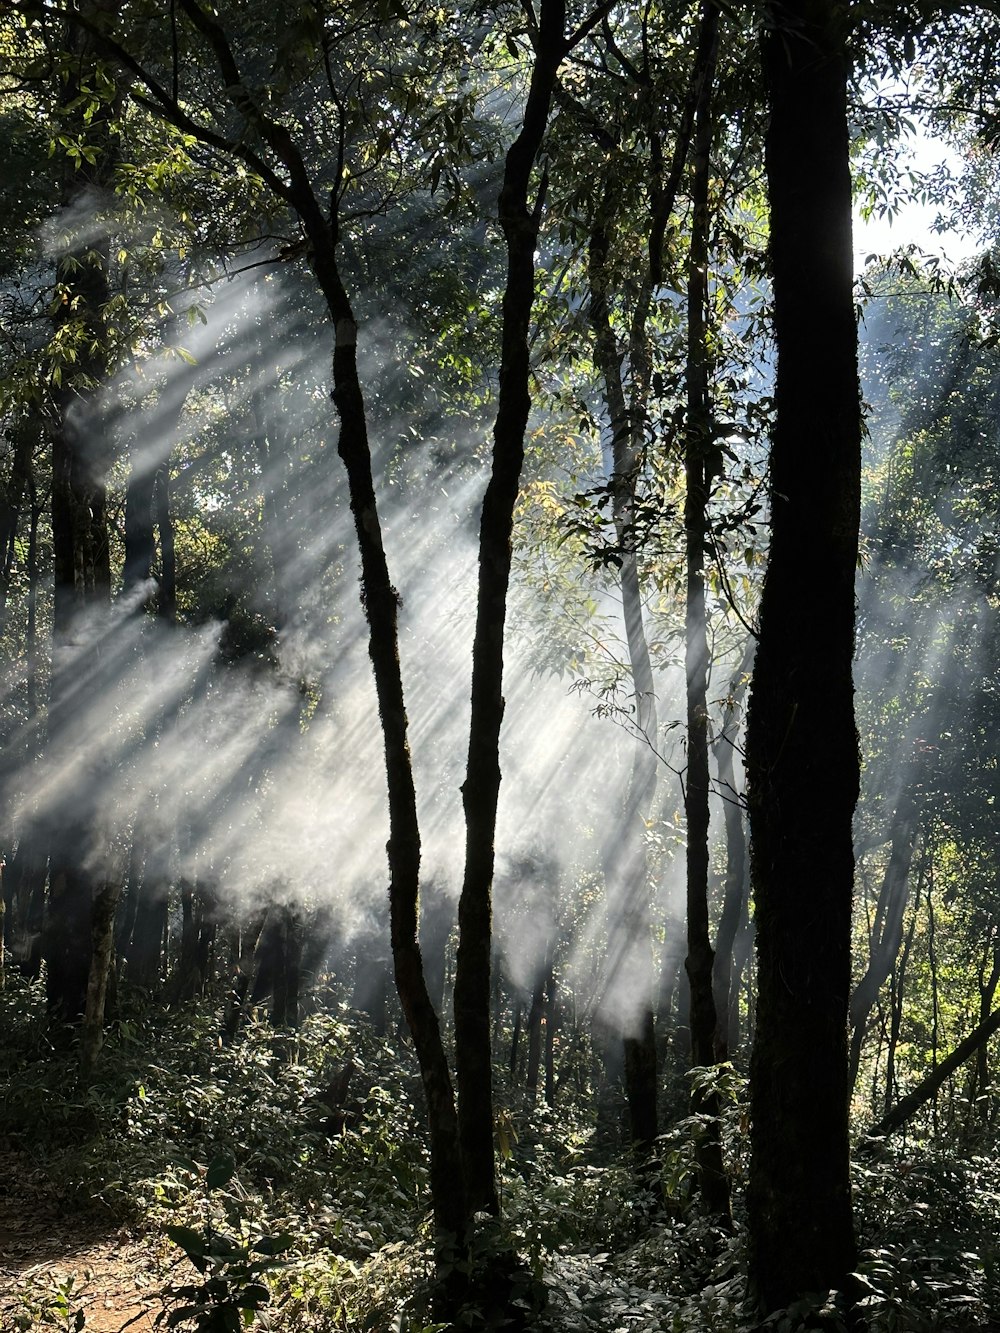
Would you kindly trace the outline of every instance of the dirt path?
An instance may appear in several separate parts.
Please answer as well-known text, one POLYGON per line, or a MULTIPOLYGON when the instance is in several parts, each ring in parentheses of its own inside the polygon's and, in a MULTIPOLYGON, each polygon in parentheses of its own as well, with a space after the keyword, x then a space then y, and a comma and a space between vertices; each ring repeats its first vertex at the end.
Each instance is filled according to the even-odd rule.
POLYGON ((153 1333, 155 1315, 163 1308, 159 1293, 165 1279, 165 1256, 157 1243, 114 1228, 93 1212, 80 1217, 78 1202, 69 1203, 60 1188, 27 1154, 0 1151, 0 1333, 24 1333, 28 1330, 81 1329, 86 1333, 153 1333))

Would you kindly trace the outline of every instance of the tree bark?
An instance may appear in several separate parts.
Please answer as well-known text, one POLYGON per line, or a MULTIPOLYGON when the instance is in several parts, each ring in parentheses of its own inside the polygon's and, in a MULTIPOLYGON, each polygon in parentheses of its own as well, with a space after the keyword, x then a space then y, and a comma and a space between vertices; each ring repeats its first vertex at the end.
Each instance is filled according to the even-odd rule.
POLYGON ((853 291, 845 11, 834 0, 793 0, 769 5, 764 45, 771 115, 766 145, 777 361, 776 416, 771 452, 771 547, 760 607, 760 630, 748 719, 747 766, 758 965, 756 1030, 751 1065, 752 1154, 748 1196, 750 1280, 761 1313, 788 1306, 806 1293, 844 1287, 856 1257, 849 1173, 847 1028, 853 876, 852 817, 858 793, 859 762, 852 679, 860 499, 861 431, 853 291))
MULTIPOLYGON (((718 41, 718 9, 711 0, 702 5, 702 44, 706 52, 696 103, 691 241, 688 268, 684 527, 686 575, 685 652, 687 761, 685 773, 687 946, 685 965, 691 996, 691 1056, 693 1067, 714 1065, 717 1020, 713 984, 714 955, 709 928, 710 800, 708 691, 709 655, 705 576, 709 494, 713 478, 714 444, 710 396, 707 310, 710 251, 709 183, 713 137, 713 89, 718 41)), ((699 1189, 706 1211, 727 1226, 731 1226, 729 1187, 722 1156, 718 1096, 696 1086, 692 1093, 692 1112, 707 1117, 696 1147, 699 1189)))
POLYGON ((462 793, 466 824, 465 870, 458 911, 459 935, 454 992, 455 1042, 460 1147, 470 1211, 498 1212, 493 1141, 492 1070, 490 1039, 491 892, 494 871, 496 822, 500 783, 499 740, 503 714, 503 651, 511 557, 513 514, 518 494, 530 404, 529 328, 534 294, 535 258, 545 188, 544 180, 533 207, 528 200, 532 173, 545 131, 558 68, 568 48, 565 32, 565 0, 541 0, 531 79, 520 131, 508 150, 499 202, 499 219, 506 243, 508 264, 502 307, 500 386, 493 436, 492 467, 481 516, 477 613, 474 639, 468 762, 462 793))

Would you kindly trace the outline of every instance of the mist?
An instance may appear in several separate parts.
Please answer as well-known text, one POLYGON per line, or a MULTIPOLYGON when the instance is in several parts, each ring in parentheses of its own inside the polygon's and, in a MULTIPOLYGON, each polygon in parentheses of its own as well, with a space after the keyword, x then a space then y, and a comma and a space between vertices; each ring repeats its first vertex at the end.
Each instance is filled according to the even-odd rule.
MULTIPOLYGON (((110 607, 79 616, 52 667, 68 682, 57 739, 46 744, 41 716, 24 720, 10 750, 28 758, 3 775, 14 837, 29 827, 87 826, 86 864, 103 878, 124 882, 133 836, 146 847, 147 873, 208 885, 237 919, 269 903, 288 902, 322 913, 342 943, 387 928, 387 807, 384 761, 345 481, 335 448, 336 418, 327 396, 330 350, 325 330, 302 307, 302 289, 271 273, 220 283, 189 320, 181 310, 143 361, 128 366, 106 390, 97 411, 113 427, 132 478, 147 476, 169 458, 177 527, 180 621, 171 625, 145 611, 157 583, 118 590, 110 607), (232 488, 246 531, 238 534, 223 510, 222 493, 232 488), (224 568, 192 583, 199 547, 224 568)), ((420 438, 429 395, 406 374, 406 331, 381 322, 363 328, 360 368, 372 408, 372 435, 385 547, 400 602, 400 650, 421 826, 423 881, 458 899, 466 839, 460 792, 467 754, 478 525, 490 415, 487 403, 481 425, 438 417, 430 440, 420 438)), ((599 849, 627 779, 633 739, 615 716, 595 716, 594 698, 536 661, 538 641, 550 632, 571 640, 575 631, 540 620, 528 582, 512 589, 505 671, 506 720, 502 739, 496 939, 505 971, 517 986, 531 981, 534 941, 555 931, 561 914, 577 918, 580 950, 593 949, 609 924, 594 888, 599 849)), ((612 651, 616 607, 596 585, 612 651)), ((590 627, 582 623, 572 655, 586 661, 590 627)), ((566 958, 567 981, 593 965, 566 958)), ((627 1022, 628 1004, 619 996, 612 1008, 627 1022)))

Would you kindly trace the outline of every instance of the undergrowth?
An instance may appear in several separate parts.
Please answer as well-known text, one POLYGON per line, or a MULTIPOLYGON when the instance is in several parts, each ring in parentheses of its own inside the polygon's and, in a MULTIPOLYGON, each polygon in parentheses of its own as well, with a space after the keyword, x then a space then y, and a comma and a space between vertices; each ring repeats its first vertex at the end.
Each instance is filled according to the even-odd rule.
MULTIPOLYGON (((43 1164, 80 1210, 99 1210, 114 1225, 128 1224, 173 1248, 178 1261, 163 1291, 162 1327, 226 1333, 253 1323, 287 1333, 381 1330, 416 1333, 432 1329, 428 1167, 417 1073, 410 1048, 396 1036, 380 1038, 335 996, 292 1036, 252 1020, 231 1045, 221 1043, 219 1015, 208 1007, 171 1012, 135 1003, 109 1030, 96 1077, 82 1081, 72 1043, 50 1039, 40 989, 9 977, 0 998, 0 1140, 43 1164)), ((744 1312, 742 1190, 746 1166, 746 1114, 741 1082, 725 1071, 725 1145, 735 1184, 735 1233, 721 1235, 698 1213, 692 1185, 697 1119, 680 1120, 659 1142, 657 1168, 640 1188, 631 1161, 597 1143, 595 1108, 585 1099, 565 1099, 554 1109, 531 1105, 498 1074, 497 1141, 503 1221, 482 1220, 475 1243, 481 1253, 516 1257, 511 1300, 520 1303, 521 1326, 554 1333, 741 1333, 753 1325, 744 1312)), ((986 1146, 959 1154, 941 1145, 878 1146, 859 1155, 855 1181, 861 1259, 856 1280, 869 1333, 949 1333, 988 1328, 1000 1310, 1000 1166, 986 1146)), ((820 1292, 799 1310, 779 1313, 763 1326, 779 1333, 846 1329, 843 1304, 820 1292)), ((21 1327, 81 1328, 67 1293, 34 1289, 21 1327)), ((458 1328, 500 1328, 508 1315, 482 1295, 459 1316, 458 1328)))

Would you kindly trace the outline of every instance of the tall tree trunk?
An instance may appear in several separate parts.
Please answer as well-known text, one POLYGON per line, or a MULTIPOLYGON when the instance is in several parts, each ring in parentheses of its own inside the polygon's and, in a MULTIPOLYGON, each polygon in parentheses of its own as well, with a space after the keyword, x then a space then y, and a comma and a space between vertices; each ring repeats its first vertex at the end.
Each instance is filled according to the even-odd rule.
POLYGON ((622 358, 612 325, 609 286, 609 266, 612 243, 609 219, 613 211, 614 191, 609 181, 589 239, 590 320, 595 342, 595 360, 602 376, 611 436, 611 491, 626 640, 632 676, 635 728, 631 768, 624 800, 602 849, 606 887, 610 956, 607 985, 611 991, 621 987, 625 972, 631 1001, 623 1036, 625 1079, 633 1142, 644 1155, 650 1151, 657 1134, 657 1086, 651 938, 648 915, 649 880, 646 847, 646 822, 656 791, 658 723, 652 665, 645 631, 635 529, 636 478, 642 462, 646 415, 645 402, 628 404, 622 378, 622 358))
MULTIPOLYGON (((624 1037, 626 1085, 634 1142, 647 1152, 657 1136, 657 1048, 655 1032, 652 957, 647 965, 641 953, 649 936, 648 905, 648 868, 645 844, 645 823, 654 799, 657 777, 657 718, 653 675, 644 625, 635 526, 636 485, 645 450, 652 369, 647 328, 655 293, 663 281, 663 239, 683 177, 702 95, 710 84, 717 26, 716 10, 710 6, 703 11, 696 51, 669 167, 665 161, 660 108, 648 94, 650 69, 629 70, 646 110, 650 160, 646 229, 647 269, 636 296, 628 333, 630 392, 626 395, 621 354, 611 321, 610 258, 618 182, 606 180, 591 231, 589 247, 590 319, 595 339, 595 361, 603 379, 612 440, 612 497, 626 637, 633 682, 637 739, 622 816, 611 847, 604 856, 612 930, 624 937, 617 953, 629 963, 631 992, 642 997, 633 1008, 632 1028, 624 1037)), ((669 1016, 670 1002, 663 990, 672 991, 681 963, 683 922, 678 922, 676 968, 665 958, 658 1007, 669 1016)), ((602 154, 612 147, 606 126, 592 121, 591 130, 602 154)), ((670 925, 666 949, 672 948, 670 925)))
MULTIPOLYGON (((712 0, 702 5, 702 33, 709 49, 696 104, 691 242, 688 266, 685 467, 686 626, 685 641, 687 760, 685 785, 687 897, 687 955, 685 963, 691 995, 691 1056, 695 1068, 715 1063, 716 1012, 713 982, 714 955, 709 930, 710 800, 708 690, 709 653, 705 577, 709 495, 713 477, 714 444, 709 381, 708 276, 710 257, 710 218, 709 191, 713 122, 713 90, 718 39, 718 10, 712 0)), ((712 1217, 731 1225, 729 1187, 722 1156, 718 1095, 696 1086, 692 1093, 692 1112, 707 1117, 697 1144, 698 1181, 703 1204, 712 1217)))
MULTIPOLYGON (((96 689, 97 646, 79 633, 86 614, 109 603, 111 582, 105 482, 112 456, 110 427, 100 395, 109 373, 108 333, 103 312, 109 298, 107 238, 72 243, 57 267, 55 326, 68 345, 77 347, 75 358, 58 367, 57 422, 52 432, 52 532, 54 569, 53 652, 48 728, 49 747, 68 756, 74 748, 73 726, 86 700, 79 697, 80 682, 89 674, 96 689)), ((90 954, 92 901, 101 888, 93 868, 104 863, 103 831, 96 825, 93 808, 95 775, 78 768, 79 778, 69 785, 58 809, 49 815, 50 887, 46 933, 47 1003, 51 1016, 72 1021, 83 1015, 87 997, 90 954)), ((101 205, 109 185, 114 158, 110 124, 118 108, 104 101, 86 123, 78 112, 80 132, 101 149, 95 162, 65 163, 61 203, 71 230, 101 205)), ((96 47, 93 40, 70 25, 65 41, 80 65, 68 76, 63 101, 71 114, 96 47)), ((118 6, 93 0, 89 8, 114 12, 118 6)))
POLYGON ((847 1025, 853 880, 852 816, 858 793, 859 762, 852 679, 860 499, 861 431, 853 292, 845 8, 831 0, 792 0, 768 5, 764 46, 771 114, 766 146, 777 363, 771 467, 771 546, 760 610, 760 631, 748 719, 747 766, 758 965, 756 1030, 751 1065, 752 1154, 748 1196, 751 1282, 756 1303, 764 1314, 814 1292, 844 1287, 856 1257, 849 1174, 847 1025))
MULTIPOLYGON (((334 333, 332 397, 339 417, 338 452, 346 471, 350 504, 360 556, 362 602, 369 628, 368 644, 382 729, 388 793, 390 936, 397 989, 416 1051, 426 1103, 431 1147, 431 1186, 439 1262, 446 1262, 454 1244, 464 1244, 467 1216, 453 1088, 437 1016, 427 992, 418 940, 418 906, 421 845, 398 646, 398 595, 390 579, 376 500, 366 413, 357 362, 357 320, 339 268, 339 196, 319 199, 302 156, 288 128, 247 97, 242 74, 223 27, 197 0, 179 0, 179 7, 210 48, 234 109, 281 167, 282 176, 258 161, 271 189, 297 214, 309 246, 309 262, 326 305, 334 333)), ((184 114, 174 101, 160 101, 168 118, 184 121, 184 114)), ((233 144, 234 156, 247 155, 239 143, 233 144)))
POLYGON ((506 243, 508 266, 502 306, 500 386, 493 438, 492 467, 481 516, 477 613, 474 639, 468 762, 462 793, 466 824, 465 870, 459 905, 459 935, 454 994, 456 1068, 460 1143, 469 1210, 498 1213, 493 1142, 492 1072, 490 1034, 491 891, 494 871, 496 822, 500 783, 499 742, 504 706, 502 691, 504 633, 511 562, 513 515, 519 489, 530 404, 529 330, 534 293, 535 259, 545 188, 544 180, 533 206, 529 200, 532 172, 545 133, 558 68, 568 48, 565 32, 565 0, 541 0, 533 66, 520 132, 508 149, 499 201, 499 219, 506 243))

